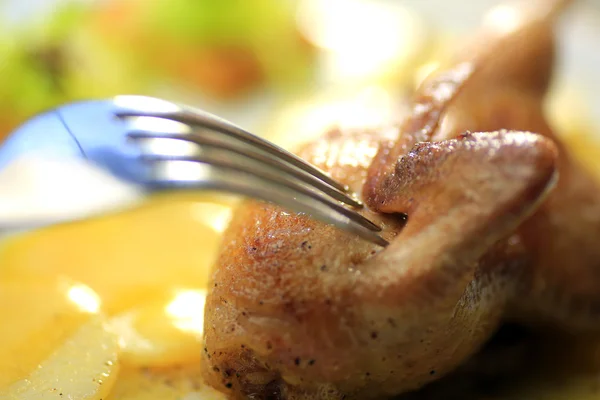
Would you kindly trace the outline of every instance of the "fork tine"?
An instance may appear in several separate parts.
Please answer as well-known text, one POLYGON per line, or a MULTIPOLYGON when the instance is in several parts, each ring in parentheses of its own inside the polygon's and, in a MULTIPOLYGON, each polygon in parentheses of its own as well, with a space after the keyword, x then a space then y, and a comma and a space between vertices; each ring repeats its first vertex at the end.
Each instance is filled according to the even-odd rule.
POLYGON ((157 189, 201 189, 222 191, 246 196, 282 206, 297 212, 309 215, 321 221, 335 226, 347 232, 353 233, 366 240, 383 247, 387 246, 388 242, 375 232, 336 210, 332 209, 329 204, 309 195, 278 184, 246 171, 234 169, 227 167, 186 160, 172 160, 163 158, 154 160, 153 177, 149 185, 157 189), (180 167, 188 167, 187 179, 181 179, 181 171, 180 167), (174 167, 175 172, 169 172, 170 167, 174 167))
MULTIPOLYGON (((163 118, 172 120, 193 126, 198 126, 212 129, 247 143, 254 145, 263 150, 276 156, 316 177, 342 192, 347 194, 352 192, 348 187, 337 182, 320 169, 308 163, 292 153, 257 136, 226 120, 205 111, 182 106, 171 103, 172 107, 163 111, 152 109, 136 108, 134 103, 132 109, 123 108, 116 110, 116 115, 121 118, 126 117, 138 117, 142 116, 149 117, 163 118)), ((348 196, 350 201, 355 200, 348 196)))
POLYGON ((132 130, 128 136, 134 139, 150 139, 154 138, 175 139, 194 143, 201 146, 209 146, 216 149, 221 149, 230 151, 240 156, 247 157, 275 168, 318 189, 337 200, 358 208, 362 207, 362 203, 350 196, 346 193, 342 192, 303 170, 297 168, 284 162, 270 153, 265 153, 258 151, 253 146, 235 141, 218 139, 218 137, 211 137, 207 135, 182 133, 154 133, 143 131, 132 130))
MULTIPOLYGON (((236 157, 232 157, 228 148, 213 148, 207 145, 210 149, 206 151, 204 146, 195 146, 197 151, 194 155, 161 155, 154 153, 144 153, 142 147, 142 159, 147 162, 158 162, 167 160, 172 161, 181 161, 198 162, 224 168, 234 171, 249 173, 260 178, 269 183, 286 187, 291 191, 301 194, 321 202, 336 211, 358 224, 373 231, 380 231, 381 228, 360 214, 343 206, 325 193, 317 190, 313 187, 308 186, 300 180, 293 177, 287 177, 279 175, 277 171, 263 165, 259 162, 243 154, 236 154, 236 157)), ((176 141, 181 141, 177 138, 171 138, 159 137, 159 139, 164 139, 176 141)), ((158 137, 150 135, 151 139, 155 139, 158 137)))

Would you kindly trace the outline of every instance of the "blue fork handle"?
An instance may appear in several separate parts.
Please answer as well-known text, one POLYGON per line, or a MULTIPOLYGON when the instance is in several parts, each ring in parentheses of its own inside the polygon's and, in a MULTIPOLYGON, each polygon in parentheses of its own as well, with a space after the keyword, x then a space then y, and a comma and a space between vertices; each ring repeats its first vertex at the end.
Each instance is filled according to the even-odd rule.
POLYGON ((125 122, 116 118, 117 107, 112 100, 94 100, 74 103, 41 114, 29 120, 12 133, 0 147, 0 169, 4 167, 19 157, 29 154, 33 155, 37 153, 45 157, 74 158, 85 159, 118 177, 129 182, 143 185, 143 177, 147 176, 144 165, 139 161, 140 153, 138 147, 128 142, 125 122))
POLYGON ((38 153, 45 156, 56 157, 63 159, 76 157, 81 158, 83 154, 73 136, 71 136, 57 113, 54 111, 39 115, 31 119, 10 134, 8 138, 0 146, 0 170, 4 168, 18 158, 25 155, 38 153))

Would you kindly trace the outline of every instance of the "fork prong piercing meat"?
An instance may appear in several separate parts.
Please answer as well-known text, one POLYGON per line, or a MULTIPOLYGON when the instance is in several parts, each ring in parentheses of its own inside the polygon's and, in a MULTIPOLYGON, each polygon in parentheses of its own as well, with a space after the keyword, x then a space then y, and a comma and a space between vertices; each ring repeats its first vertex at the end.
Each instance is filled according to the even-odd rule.
POLYGON ((240 207, 224 239, 206 302, 204 374, 210 384, 237 398, 327 399, 380 398, 416 389, 456 368, 479 349, 505 318, 518 316, 526 323, 551 322, 566 330, 600 329, 596 308, 600 291, 600 247, 593 242, 600 236, 600 191, 598 185, 569 156, 544 118, 542 103, 551 76, 554 18, 563 1, 554 2, 512 31, 492 38, 457 59, 455 66, 428 79, 415 94, 413 113, 397 130, 397 137, 390 142, 386 129, 333 132, 304 148, 299 154, 355 190, 361 191, 369 209, 362 211, 371 220, 380 221, 389 246, 383 251, 341 231, 267 204, 250 202, 240 207))

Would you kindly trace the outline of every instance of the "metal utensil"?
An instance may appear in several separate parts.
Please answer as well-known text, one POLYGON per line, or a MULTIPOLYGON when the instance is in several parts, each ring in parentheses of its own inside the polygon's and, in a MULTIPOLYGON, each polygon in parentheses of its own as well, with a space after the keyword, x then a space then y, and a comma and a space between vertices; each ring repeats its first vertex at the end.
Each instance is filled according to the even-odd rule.
POLYGON ((84 158, 121 179, 139 186, 148 191, 183 190, 214 190, 238 194, 277 204, 297 212, 304 213, 382 246, 388 243, 377 233, 381 229, 356 211, 362 204, 345 186, 337 182, 322 171, 291 153, 225 120, 206 112, 155 98, 140 96, 118 96, 113 99, 86 101, 65 105, 34 117, 12 133, 0 149, 0 169, 20 155, 38 153, 48 156, 63 158, 71 157, 84 158))

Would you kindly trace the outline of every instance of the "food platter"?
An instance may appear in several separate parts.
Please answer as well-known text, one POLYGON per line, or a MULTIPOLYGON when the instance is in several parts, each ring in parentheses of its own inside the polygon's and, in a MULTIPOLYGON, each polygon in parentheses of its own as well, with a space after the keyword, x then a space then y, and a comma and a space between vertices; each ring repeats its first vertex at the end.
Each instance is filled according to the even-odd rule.
MULTIPOLYGON (((52 390, 52 384, 67 388, 84 399, 106 398, 108 387, 114 388, 108 399, 209 399, 222 397, 199 379, 202 348, 203 313, 209 269, 216 256, 221 235, 231 216, 232 201, 214 194, 158 197, 131 213, 77 224, 67 224, 10 238, 0 246, 0 296, 4 295, 5 304, 22 302, 32 316, 19 321, 19 329, 54 330, 47 340, 39 334, 24 342, 15 334, 4 339, 9 343, 32 344, 31 358, 25 357, 21 368, 26 369, 39 358, 40 372, 30 375, 42 390, 52 390), (71 366, 95 384, 69 386, 45 373, 52 367, 66 380, 71 366), (54 312, 65 316, 67 323, 61 325, 51 318, 54 312), (46 308, 34 306, 44 298, 49 299, 46 308), (101 352, 89 343, 103 343, 101 352), (75 353, 86 354, 80 361, 74 358, 75 353), (101 368, 89 367, 94 363, 102 364, 101 368), (40 287, 40 276, 47 280, 40 287)), ((484 12, 497 2, 489 1, 454 3, 429 0, 392 3, 373 0, 404 21, 403 28, 383 23, 372 31, 397 34, 407 50, 389 62, 396 63, 393 74, 386 67, 370 75, 359 69, 340 69, 341 62, 350 60, 346 45, 335 47, 335 36, 325 28, 335 22, 326 18, 320 27, 323 47, 331 50, 329 56, 319 59, 320 72, 302 93, 283 93, 262 87, 236 101, 219 101, 167 85, 157 88, 155 95, 177 99, 210 110, 290 148, 310 139, 332 125, 373 125, 403 116, 404 108, 393 98, 413 90, 416 82, 408 79, 400 86, 405 71, 416 72, 418 82, 436 62, 437 53, 423 56, 419 51, 430 45, 443 50, 447 43, 458 43, 476 27, 484 12)), ((595 337, 583 339, 561 334, 543 335, 508 326, 495 337, 486 351, 451 375, 419 392, 404 395, 403 399, 438 399, 448 395, 468 399, 593 399, 598 395, 597 381, 600 369, 599 342, 595 337)), ((600 178, 594 143, 600 143, 595 126, 600 126, 600 81, 595 71, 600 65, 597 45, 600 34, 600 10, 592 0, 575 5, 562 20, 559 32, 561 56, 552 98, 546 105, 550 118, 592 174, 600 178)), ((23 380, 11 381, 0 381, 0 394, 13 398, 28 398, 36 389, 23 380)), ((359 5, 360 1, 340 3, 332 1, 326 6, 355 11, 364 21, 386 19, 370 5, 359 5)), ((511 15, 500 12, 495 16, 510 24, 511 15)), ((0 348, 0 355, 13 356, 15 351, 0 348)), ((372 56, 385 58, 386 54, 373 51, 372 56)), ((361 45, 357 34, 356 47, 361 45)))

